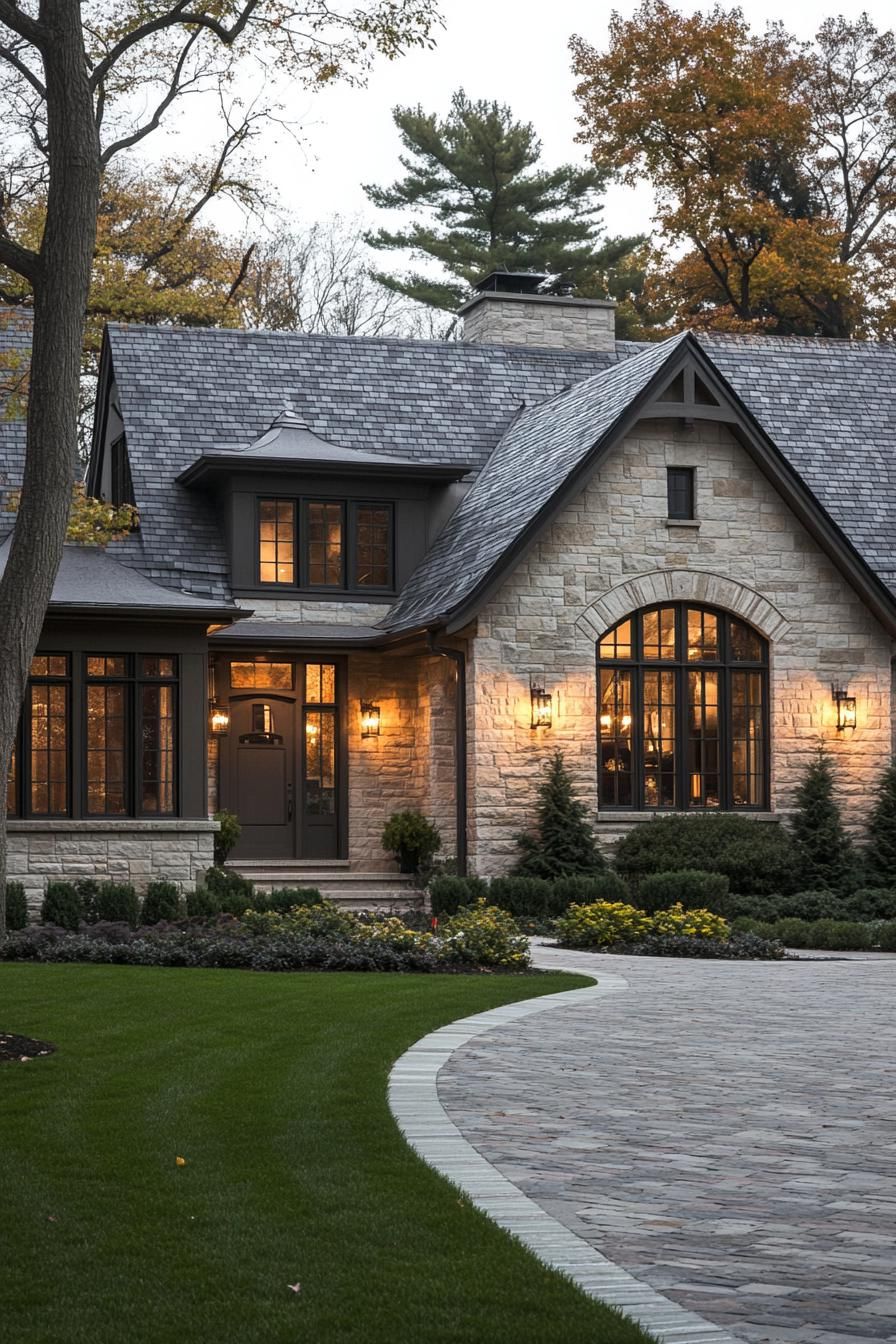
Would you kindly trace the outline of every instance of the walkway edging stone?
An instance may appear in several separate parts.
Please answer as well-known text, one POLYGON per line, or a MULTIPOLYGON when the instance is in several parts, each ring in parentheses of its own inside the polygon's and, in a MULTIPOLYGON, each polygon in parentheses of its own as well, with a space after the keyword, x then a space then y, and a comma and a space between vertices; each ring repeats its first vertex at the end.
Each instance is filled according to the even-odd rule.
MULTIPOLYGON (((630 988, 622 975, 601 973, 599 984, 523 1001, 460 1019, 421 1038, 400 1057, 391 1070, 388 1092, 389 1107, 407 1142, 427 1164, 451 1181, 482 1211, 534 1253, 546 1265, 565 1274, 592 1297, 625 1313, 664 1344, 738 1344, 736 1337, 667 1298, 601 1254, 522 1192, 466 1140, 442 1106, 438 1093, 438 1074, 456 1050, 477 1037, 538 1013, 599 1000, 630 988)), ((554 962, 551 968, 583 974, 580 968, 554 962)))

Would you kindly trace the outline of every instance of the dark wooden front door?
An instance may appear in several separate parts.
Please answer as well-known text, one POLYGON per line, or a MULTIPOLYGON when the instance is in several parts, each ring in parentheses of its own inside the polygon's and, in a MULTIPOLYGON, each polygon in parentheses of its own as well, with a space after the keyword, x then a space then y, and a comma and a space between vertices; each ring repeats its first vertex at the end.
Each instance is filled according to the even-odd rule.
POLYGON ((243 831, 231 857, 237 860, 290 859, 323 860, 340 857, 344 787, 338 690, 341 669, 335 664, 293 659, 273 662, 260 658, 233 659, 229 668, 230 734, 221 744, 221 805, 236 813, 243 831), (244 689, 246 682, 256 681, 257 689, 244 689))
POLYGON ((290 700, 260 693, 249 698, 231 699, 230 768, 230 786, 227 791, 231 809, 237 814, 242 830, 233 858, 295 858, 295 705, 290 700))

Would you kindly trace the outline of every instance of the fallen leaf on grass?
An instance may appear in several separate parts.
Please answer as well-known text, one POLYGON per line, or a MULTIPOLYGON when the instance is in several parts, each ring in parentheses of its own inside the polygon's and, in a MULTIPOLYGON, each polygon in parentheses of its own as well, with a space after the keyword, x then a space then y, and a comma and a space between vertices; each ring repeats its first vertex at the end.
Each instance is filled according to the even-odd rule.
POLYGON ((176 1156, 175 1160, 177 1167, 182 1167, 186 1165, 186 1159, 181 1156, 176 1156))
POLYGON ((293 1292, 297 1294, 301 1292, 301 1284, 297 1282, 298 1283, 287 1285, 289 1289, 293 1292))

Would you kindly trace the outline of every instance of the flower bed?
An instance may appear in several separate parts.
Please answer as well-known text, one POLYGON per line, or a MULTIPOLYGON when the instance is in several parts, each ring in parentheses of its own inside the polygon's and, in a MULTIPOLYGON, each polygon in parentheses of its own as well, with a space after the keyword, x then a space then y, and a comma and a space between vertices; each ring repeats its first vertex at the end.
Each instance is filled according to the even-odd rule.
POLYGON ((0 948, 0 959, 51 962, 92 962, 160 966, 236 968, 267 971, 326 970, 439 972, 477 969, 523 971, 530 966, 529 946, 509 915, 481 901, 445 921, 436 933, 412 929, 399 918, 353 914, 325 901, 283 912, 246 910, 241 918, 196 919, 134 929, 122 921, 82 925, 75 931, 48 924, 32 926, 13 934, 0 948))
POLYGON ((785 954, 780 943, 745 932, 734 933, 725 919, 706 909, 685 910, 681 903, 653 914, 621 902, 595 902, 587 905, 571 905, 565 915, 556 921, 555 929, 560 945, 572 948, 664 956, 691 956, 738 959, 778 959, 785 954))

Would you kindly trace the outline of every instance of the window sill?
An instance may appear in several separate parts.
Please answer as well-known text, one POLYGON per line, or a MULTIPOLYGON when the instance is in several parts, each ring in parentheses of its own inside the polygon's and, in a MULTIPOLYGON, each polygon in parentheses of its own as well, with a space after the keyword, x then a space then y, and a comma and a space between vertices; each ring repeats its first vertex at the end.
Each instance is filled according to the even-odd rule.
POLYGON ((233 593, 237 599, 279 601, 343 603, 347 602, 392 605, 397 598, 397 590, 378 590, 366 589, 362 590, 330 589, 301 589, 284 586, 278 587, 272 585, 263 587, 234 588, 233 593))
POLYGON ((34 818, 9 818, 7 828, 10 833, 41 832, 116 832, 129 831, 139 833, 147 833, 163 831, 174 832, 211 832, 219 830, 219 822, 205 818, 187 819, 186 818, 124 818, 118 819, 102 818, 92 819, 34 818))
POLYGON ((696 519, 683 519, 667 518, 665 521, 667 528, 680 528, 694 530, 699 530, 701 526, 701 521, 696 519))
POLYGON ((780 821, 779 813, 767 811, 756 811, 745 809, 735 809, 723 811, 716 809, 696 809, 678 810, 672 809, 652 810, 613 810, 605 809, 597 814, 597 825, 611 826, 623 824, 647 822, 660 818, 675 816, 702 817, 709 815, 714 816, 742 816, 755 821, 765 822, 780 821))

